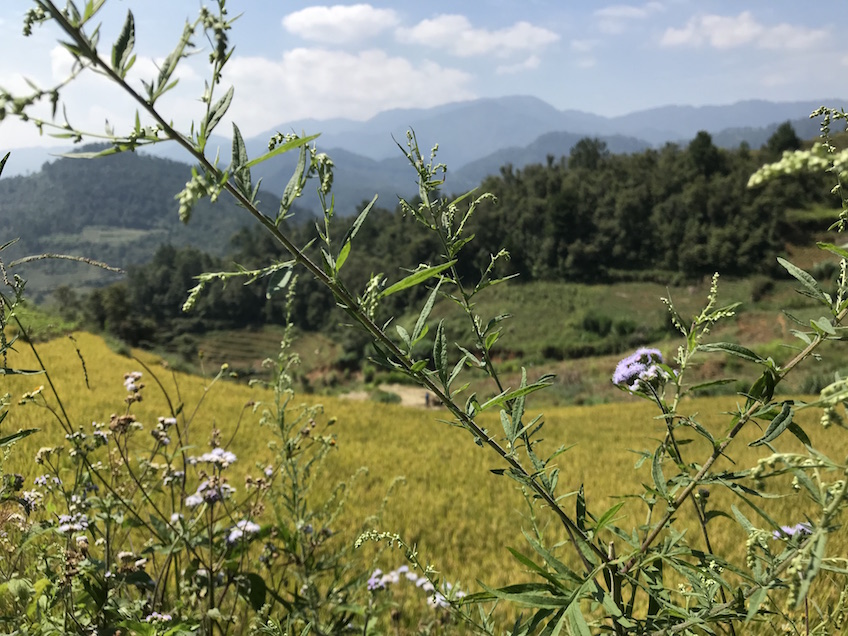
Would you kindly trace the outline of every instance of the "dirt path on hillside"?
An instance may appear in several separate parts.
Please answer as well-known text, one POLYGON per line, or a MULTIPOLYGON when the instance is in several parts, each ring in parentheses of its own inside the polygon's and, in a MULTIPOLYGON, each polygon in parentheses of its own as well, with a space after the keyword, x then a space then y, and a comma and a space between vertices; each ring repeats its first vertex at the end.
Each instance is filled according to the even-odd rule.
MULTIPOLYGON (((398 395, 401 399, 401 405, 409 407, 428 408, 427 393, 423 388, 400 384, 386 384, 378 385, 380 390, 398 395)), ((354 391, 340 395, 341 398, 345 399, 366 400, 370 398, 370 393, 361 389, 360 391, 354 391)), ((435 406, 431 394, 429 404, 431 408, 435 406)))

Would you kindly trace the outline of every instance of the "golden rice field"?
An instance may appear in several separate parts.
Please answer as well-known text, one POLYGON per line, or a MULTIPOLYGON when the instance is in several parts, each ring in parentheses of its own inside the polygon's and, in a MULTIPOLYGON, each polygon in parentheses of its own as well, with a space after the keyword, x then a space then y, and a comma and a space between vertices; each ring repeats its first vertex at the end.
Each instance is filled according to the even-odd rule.
MULTIPOLYGON (((526 526, 526 504, 512 481, 492 474, 489 469, 501 467, 493 453, 475 445, 467 433, 436 420, 446 412, 326 397, 300 396, 304 401, 321 401, 326 417, 336 417, 337 451, 332 459, 327 489, 366 466, 369 473, 356 479, 343 518, 344 539, 353 541, 369 516, 377 510, 395 476, 406 479, 389 501, 380 530, 396 532, 418 546, 422 560, 432 562, 450 581, 461 581, 465 589, 476 590, 478 580, 494 586, 529 578, 507 552, 507 546, 527 552, 521 530, 526 526)), ((651 405, 641 400, 602 405, 548 409, 544 434, 548 450, 562 444, 574 446, 559 458, 561 494, 584 485, 589 509, 598 514, 617 501, 616 495, 641 492, 641 484, 651 484, 649 462, 634 471, 635 451, 655 449, 664 429, 651 405)), ((75 337, 87 369, 88 387, 73 342, 63 338, 37 346, 72 420, 87 428, 93 420, 105 422, 124 407, 123 373, 140 369, 138 362, 111 352, 99 337, 79 332, 75 337)), ((213 427, 220 428, 226 441, 242 419, 230 449, 240 458, 231 470, 244 476, 256 462, 270 459, 265 430, 257 426, 258 416, 244 406, 250 401, 265 401, 270 395, 235 382, 221 382, 206 391, 208 380, 169 371, 153 354, 136 352, 155 371, 174 401, 192 410, 202 397, 193 432, 195 442, 202 445, 213 427)), ((2 392, 10 392, 14 403, 0 433, 7 434, 21 428, 38 427, 40 432, 15 445, 3 469, 22 473, 30 480, 40 473, 32 458, 39 447, 63 443, 63 433, 47 410, 14 404, 21 394, 46 383, 44 376, 5 376, 2 392)), ((848 432, 838 428, 822 429, 812 409, 799 418, 815 445, 841 461, 848 453, 848 432)), ((699 413, 699 419, 717 438, 723 434, 729 418, 721 413, 734 408, 735 397, 697 399, 685 404, 686 412, 699 413)), ((741 556, 746 536, 734 522, 719 517, 711 525, 715 551, 741 556)), ((145 373, 144 401, 132 407, 139 420, 146 423, 168 413, 163 394, 145 373)), ((805 505, 795 497, 762 502, 780 524, 802 522, 805 505)), ((760 433, 752 427, 731 453, 739 468, 754 465, 768 450, 746 447, 760 433)), ((623 508, 618 524, 628 528, 643 522, 645 510, 632 501, 623 508)), ((18 352, 9 356, 9 367, 36 368, 36 363, 26 344, 17 343, 18 352)), ((683 448, 686 461, 701 461, 708 456, 708 448, 697 440, 683 448)), ((729 509, 733 496, 716 490, 710 504, 729 509)), ((780 449, 800 451, 804 448, 788 434, 777 441, 780 449)), ((385 566, 394 567, 403 563, 402 553, 384 553, 385 566)), ((833 538, 844 554, 848 546, 844 530, 833 538)), ((692 525, 690 541, 701 548, 698 535, 692 525)), ((756 514, 735 499, 735 502, 754 521, 756 514)), ((690 511, 684 507, 679 514, 684 521, 690 511)), ((551 526, 551 538, 558 538, 556 527, 551 526)), ((497 419, 486 423, 495 430, 497 419)))

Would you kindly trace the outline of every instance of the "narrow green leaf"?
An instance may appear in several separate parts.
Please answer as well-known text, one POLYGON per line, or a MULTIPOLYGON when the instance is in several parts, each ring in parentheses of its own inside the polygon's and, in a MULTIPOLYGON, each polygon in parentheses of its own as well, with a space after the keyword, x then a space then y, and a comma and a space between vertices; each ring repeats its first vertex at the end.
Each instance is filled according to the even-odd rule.
POLYGON ((817 242, 816 244, 819 248, 830 252, 840 257, 841 258, 848 259, 848 250, 843 247, 834 245, 834 244, 823 242, 817 242))
POLYGON ((663 474, 661 464, 661 454, 659 448, 654 454, 652 460, 652 478, 655 486, 662 497, 666 498, 668 497, 668 493, 666 485, 666 481, 663 474))
POLYGON ((576 512, 575 521, 578 527, 581 531, 585 532, 586 528, 586 508, 584 490, 583 484, 581 483, 576 496, 576 512))
POLYGON ((551 385, 554 376, 550 375, 545 375, 537 381, 533 383, 510 392, 505 392, 494 397, 487 401, 481 406, 481 410, 485 410, 494 406, 497 406, 547 387, 551 385))
POLYGON ((271 158, 278 155, 300 147, 314 140, 320 136, 316 134, 304 137, 299 137, 288 142, 277 146, 272 150, 248 162, 244 167, 250 168, 271 158))
POLYGON ((125 67, 128 59, 132 52, 135 42, 134 19, 132 12, 128 11, 126 19, 120 34, 112 49, 112 54, 111 59, 112 67, 122 78, 126 76, 126 71, 125 67))
POLYGON ((749 349, 734 343, 721 342, 717 343, 710 343, 697 346, 697 351, 708 352, 723 352, 757 363, 762 363, 764 359, 749 349))
POLYGON ((802 284, 811 297, 815 298, 826 304, 830 305, 830 298, 821 288, 813 276, 784 259, 779 257, 776 259, 788 272, 802 284))
POLYGON ((24 370, 26 369, 0 368, 0 375, 38 375, 44 373, 44 371, 40 369, 24 370))
POLYGON ((379 196, 375 195, 372 199, 359 214, 347 232, 343 240, 345 242, 353 239, 366 219, 369 213, 375 204, 379 196))
POLYGON ((763 436, 749 444, 750 447, 758 446, 774 440, 792 423, 793 413, 791 404, 788 402, 784 402, 781 411, 772 421, 763 436))
POLYGON ((826 335, 835 336, 836 332, 830 320, 825 317, 820 318, 815 320, 811 320, 811 326, 817 331, 826 335))
POLYGON ((412 338, 413 342, 417 342, 418 338, 424 333, 425 326, 436 300, 441 283, 439 280, 433 289, 420 313, 413 330, 412 338))
POLYGON ((8 446, 40 430, 32 427, 32 429, 23 429, 13 434, 2 437, 0 437, 0 447, 8 446))
POLYGON ((206 135, 208 136, 221 120, 229 108, 234 95, 234 87, 231 86, 227 91, 211 108, 209 112, 205 130, 206 135))
MULTIPOLYGON (((296 198, 301 194, 305 179, 307 149, 304 145, 300 145, 299 155, 295 170, 287 184, 280 202, 279 212, 275 223, 279 224, 290 210, 296 198)), ((332 275, 333 270, 332 268, 328 274, 332 275)))
POLYGON ((596 523, 594 530, 595 534, 599 533, 602 530, 610 523, 611 523, 618 511, 624 506, 625 502, 620 502, 615 504, 605 512, 601 516, 596 523))
POLYGON ((1 175, 6 163, 9 158, 11 153, 7 152, 0 161, 0 175, 1 175))
POLYGON ((745 620, 746 623, 756 616, 760 607, 767 597, 768 589, 764 587, 759 587, 750 597, 748 601, 748 609, 745 620))
POLYGON ((501 332, 495 332, 488 334, 485 340, 485 348, 487 351, 491 350, 492 346, 496 343, 499 338, 501 332))
POLYGON ((791 422, 787 427, 790 433, 791 433, 802 442, 805 446, 810 447, 812 446, 811 442, 809 438, 803 429, 796 422, 791 422))
POLYGON ((592 636, 588 625, 582 614, 579 603, 573 603, 566 611, 566 617, 568 618, 569 626, 569 633, 573 636, 592 636))
POLYGON ((811 583, 819 571, 821 567, 827 540, 827 534, 819 529, 811 540, 813 544, 810 553, 810 558, 802 572, 800 574, 801 578, 797 593, 797 597, 795 609, 799 609, 803 605, 811 583))
POLYGON ((352 245, 350 239, 344 243, 337 256, 336 261, 335 269, 336 273, 340 272, 340 271, 348 257, 350 253, 352 245))
POLYGON ((428 279, 441 273, 455 264, 457 260, 452 260, 443 264, 416 271, 408 276, 392 285, 383 291, 380 295, 381 299, 403 290, 415 286, 428 279))

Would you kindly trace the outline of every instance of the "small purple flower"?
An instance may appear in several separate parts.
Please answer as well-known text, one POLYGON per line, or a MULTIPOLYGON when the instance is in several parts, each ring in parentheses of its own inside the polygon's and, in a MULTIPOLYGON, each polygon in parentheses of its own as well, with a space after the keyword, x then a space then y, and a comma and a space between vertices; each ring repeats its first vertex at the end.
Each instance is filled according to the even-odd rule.
POLYGON ((807 535, 811 534, 812 530, 811 525, 804 523, 799 523, 793 526, 781 526, 780 530, 773 531, 773 539, 788 539, 796 536, 807 535))
POLYGON ((68 534, 75 532, 85 531, 89 525, 89 521, 87 517, 84 513, 75 513, 71 515, 60 515, 58 520, 59 524, 57 530, 63 534, 68 534))
POLYGON ((383 580, 383 572, 378 568, 377 570, 376 568, 367 582, 367 589, 370 591, 374 591, 385 588, 385 583, 383 580))
POLYGON ((614 384, 632 391, 639 391, 645 384, 657 388, 669 379, 669 374, 659 366, 665 362, 659 349, 647 348, 640 348, 633 354, 625 358, 618 363, 612 378, 614 384))

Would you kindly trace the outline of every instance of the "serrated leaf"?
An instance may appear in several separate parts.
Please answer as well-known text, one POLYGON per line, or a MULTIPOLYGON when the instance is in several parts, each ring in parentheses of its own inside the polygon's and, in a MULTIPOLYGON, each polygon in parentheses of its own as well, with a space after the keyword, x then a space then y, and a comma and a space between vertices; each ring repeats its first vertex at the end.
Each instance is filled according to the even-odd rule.
POLYGON ((231 86, 227 91, 211 108, 208 115, 205 131, 207 137, 218 124, 226 113, 232 101, 234 94, 234 87, 231 86))
POLYGON ((406 329, 400 325, 395 325, 395 328, 402 341, 408 346, 406 347, 411 347, 410 336, 406 329))
POLYGON ((804 287, 811 297, 815 298, 828 305, 830 304, 830 297, 821 288, 813 276, 784 259, 778 256, 777 260, 787 271, 791 275, 799 281, 804 287))
POLYGON ((504 410, 500 410, 500 418, 506 439, 512 442, 514 439, 514 435, 513 424, 510 419, 509 415, 504 410))
POLYGON ((126 76, 127 68, 127 62, 131 54, 134 47, 135 41, 134 18, 132 12, 128 11, 126 19, 120 34, 112 49, 112 54, 111 59, 112 67, 122 78, 126 76))
POLYGON ((762 437, 750 443, 749 446, 754 447, 770 442, 777 438, 792 422, 793 414, 792 407, 789 402, 784 402, 781 411, 772 421, 762 437))
POLYGON ((237 125, 233 121, 232 165, 233 169, 234 179, 239 190, 242 194, 251 199, 253 198, 251 190, 252 182, 250 169, 246 167, 248 160, 248 156, 243 138, 237 125))
POLYGON ((443 321, 440 321, 438 325, 434 340, 433 349, 433 358, 436 370, 445 387, 447 383, 447 342, 444 330, 443 321))
POLYGON ((398 292, 409 288, 419 284, 428 279, 438 275, 455 264, 457 260, 452 260, 441 265, 426 268, 413 273, 384 290, 379 297, 384 298, 398 292))
POLYGON ((756 363, 760 363, 765 360, 754 352, 738 344, 725 342, 710 343, 697 346, 697 351, 708 352, 724 352, 756 363))

